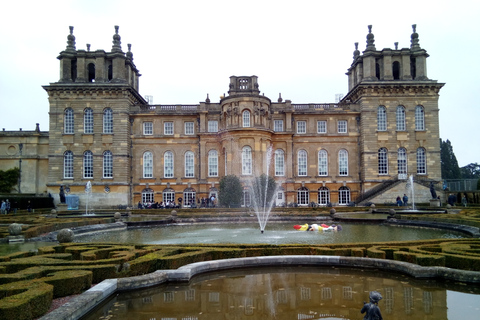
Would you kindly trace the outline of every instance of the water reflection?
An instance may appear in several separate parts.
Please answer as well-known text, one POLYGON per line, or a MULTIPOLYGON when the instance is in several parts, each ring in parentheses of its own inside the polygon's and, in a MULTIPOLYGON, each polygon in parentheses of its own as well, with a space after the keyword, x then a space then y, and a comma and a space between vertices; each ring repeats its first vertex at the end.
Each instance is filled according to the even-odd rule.
POLYGON ((458 305, 447 305, 447 285, 449 298, 457 294, 468 295, 478 307, 480 303, 480 288, 470 288, 471 293, 462 293, 466 288, 455 284, 431 281, 419 281, 405 276, 389 274, 377 271, 362 272, 357 270, 332 268, 333 269, 299 268, 254 269, 225 272, 198 276, 188 284, 172 284, 149 289, 123 293, 113 298, 85 319, 145 319, 154 320, 241 319, 361 319, 360 310, 370 291, 379 291, 384 298, 379 304, 384 318, 389 320, 420 319, 459 319, 458 315, 463 313, 462 320, 475 319, 479 310, 465 313, 466 306, 458 305), (446 312, 449 307, 450 318, 446 312))

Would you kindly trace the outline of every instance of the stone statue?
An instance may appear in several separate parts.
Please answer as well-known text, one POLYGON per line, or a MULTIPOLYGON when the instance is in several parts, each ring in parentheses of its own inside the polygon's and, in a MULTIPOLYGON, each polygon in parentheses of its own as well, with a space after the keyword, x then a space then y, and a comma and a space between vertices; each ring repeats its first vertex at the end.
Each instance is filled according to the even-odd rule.
POLYGON ((361 314, 366 313, 363 319, 366 320, 383 320, 380 310, 378 306, 378 302, 382 299, 382 297, 380 293, 376 291, 371 291, 369 295, 370 302, 368 303, 364 302, 364 306, 361 310, 361 314))
POLYGON ((437 199, 437 195, 435 190, 434 187, 434 183, 432 182, 430 182, 430 190, 432 198, 433 199, 437 199))
POLYGON ((66 203, 65 195, 64 190, 64 188, 62 184, 60 187, 59 197, 60 195, 60 203, 66 203))

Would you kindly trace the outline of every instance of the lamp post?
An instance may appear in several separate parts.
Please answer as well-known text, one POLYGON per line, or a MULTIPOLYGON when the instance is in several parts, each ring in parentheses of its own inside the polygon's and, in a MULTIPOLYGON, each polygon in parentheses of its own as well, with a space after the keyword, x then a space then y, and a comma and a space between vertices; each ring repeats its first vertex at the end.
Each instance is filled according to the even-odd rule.
POLYGON ((21 193, 21 182, 22 164, 22 156, 23 144, 21 143, 19 143, 19 170, 18 187, 18 193, 21 193))

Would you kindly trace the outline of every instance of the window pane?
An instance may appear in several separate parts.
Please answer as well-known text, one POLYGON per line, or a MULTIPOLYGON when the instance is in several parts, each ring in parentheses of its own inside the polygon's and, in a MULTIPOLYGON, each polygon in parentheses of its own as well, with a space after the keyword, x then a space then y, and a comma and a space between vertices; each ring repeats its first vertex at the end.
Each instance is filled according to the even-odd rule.
POLYGON ((187 152, 185 155, 185 177, 194 177, 194 153, 192 152, 187 152))
POLYGON ((83 166, 84 170, 84 178, 93 178, 93 155, 91 151, 86 151, 84 154, 83 166))
POLYGON ((329 189, 325 187, 321 187, 319 190, 318 197, 318 203, 321 205, 327 205, 330 201, 330 196, 329 189))
POLYGON ((65 110, 64 123, 64 133, 67 134, 73 134, 74 132, 74 114, 72 109, 70 108, 69 108, 65 110))
POLYGON ((328 155, 326 151, 324 150, 320 150, 318 154, 318 175, 321 176, 327 176, 328 174, 328 155))
POLYGON ((164 125, 164 134, 167 135, 173 135, 173 122, 165 122, 164 125))
POLYGON ((326 133, 327 131, 326 121, 317 121, 317 133, 326 133))
POLYGON ((171 152, 166 152, 164 155, 164 177, 166 178, 170 178, 174 176, 173 173, 174 166, 173 161, 173 153, 171 152))
POLYGON ((306 132, 306 121, 297 121, 297 134, 305 134, 306 132))
POLYGON ((387 149, 385 148, 380 148, 378 152, 378 171, 380 175, 384 175, 388 174, 388 166, 387 149))
POLYGON ((114 133, 113 132, 113 113, 111 109, 110 108, 106 108, 104 111, 103 120, 103 133, 108 134, 114 133))
POLYGON ((64 178, 70 179, 68 178, 73 178, 73 153, 70 151, 66 151, 64 155, 64 178))
POLYGON ((208 132, 218 132, 218 121, 208 121, 208 132))
POLYGON ((350 200, 350 191, 348 187, 341 187, 339 190, 339 204, 341 205, 345 205, 349 204, 350 200))
POLYGON ((377 117, 377 130, 380 131, 385 131, 387 130, 387 126, 386 109, 384 106, 380 106, 379 108, 378 106, 377 117))
POLYGON ((396 110, 396 121, 397 131, 404 131, 406 130, 405 115, 405 108, 402 106, 398 106, 396 110))
POLYGON ((298 175, 301 176, 306 176, 307 174, 307 152, 304 150, 300 150, 298 153, 298 175))
POLYGON ((309 203, 309 192, 307 188, 307 190, 303 189, 297 191, 297 199, 298 205, 308 205, 309 203))
POLYGON ((338 133, 347 133, 347 121, 345 120, 339 120, 337 124, 338 126, 338 133))
POLYGON ((402 148, 398 149, 398 155, 397 162, 398 170, 398 174, 407 174, 407 159, 406 150, 405 148, 402 148))
POLYGON ((426 158, 425 149, 423 148, 418 148, 417 151, 417 157, 416 155, 417 161, 417 174, 426 174, 426 158))
POLYGON ((185 135, 193 135, 194 133, 194 122, 185 122, 185 135))
POLYGON ((143 134, 146 135, 152 135, 153 133, 153 123, 151 122, 144 122, 143 125, 143 134))
POLYGON ((279 149, 275 151, 275 175, 278 176, 284 176, 285 172, 284 171, 284 151, 279 149))
POLYGON ((152 178, 153 176, 153 154, 150 152, 145 152, 143 156, 143 177, 146 178, 152 178))
POLYGON ((348 155, 347 151, 342 149, 342 150, 339 151, 339 175, 342 176, 347 176, 348 174, 348 155))
POLYGON ((218 154, 216 150, 210 150, 208 154, 208 175, 211 176, 218 176, 218 154))
POLYGON ((103 177, 106 178, 112 178, 113 176, 113 162, 112 153, 109 151, 105 151, 103 155, 103 177))
POLYGON ((284 130, 283 127, 283 120, 274 120, 274 131, 277 132, 282 132, 284 130))
POLYGON ((84 112, 84 132, 85 134, 89 134, 93 133, 93 111, 91 108, 87 108, 84 112))
POLYGON ((425 130, 425 129, 424 108, 421 106, 416 106, 415 111, 415 130, 421 131, 425 130))
POLYGON ((251 175, 252 173, 252 155, 251 148, 246 146, 242 150, 242 174, 245 175, 251 175))
POLYGON ((250 127, 250 112, 246 110, 247 111, 243 111, 243 127, 250 127))

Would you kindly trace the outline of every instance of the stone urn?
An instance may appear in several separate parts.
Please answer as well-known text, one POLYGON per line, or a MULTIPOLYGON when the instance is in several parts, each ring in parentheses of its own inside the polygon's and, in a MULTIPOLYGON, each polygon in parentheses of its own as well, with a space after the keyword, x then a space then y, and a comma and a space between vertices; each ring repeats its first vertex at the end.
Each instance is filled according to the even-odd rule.
POLYGON ((70 229, 63 229, 59 231, 57 235, 57 240, 61 243, 67 243, 72 242, 74 238, 74 234, 72 230, 70 229))
POLYGON ((22 230, 22 225, 17 223, 11 223, 8 228, 9 234, 13 236, 17 236, 21 234, 22 230))

